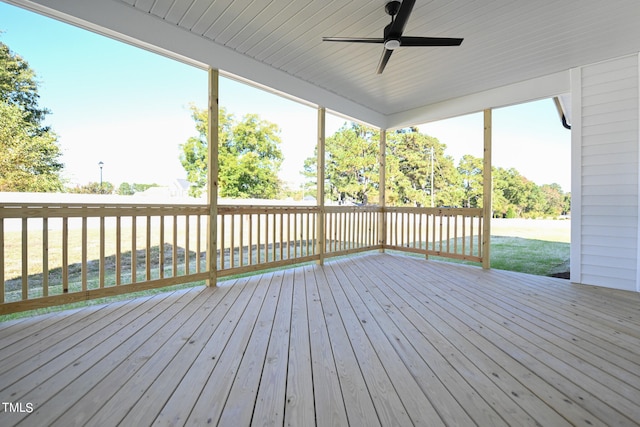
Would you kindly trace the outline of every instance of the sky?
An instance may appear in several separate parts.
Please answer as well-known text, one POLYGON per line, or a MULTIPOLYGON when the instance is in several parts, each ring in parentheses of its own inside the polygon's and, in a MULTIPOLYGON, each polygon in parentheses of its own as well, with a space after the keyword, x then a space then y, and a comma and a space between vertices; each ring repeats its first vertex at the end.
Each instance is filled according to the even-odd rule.
MULTIPOLYGON (((40 105, 52 111, 45 121, 58 136, 65 165, 64 177, 72 184, 98 182, 100 178, 99 162, 103 162, 102 179, 117 185, 122 182, 167 184, 186 175, 179 161, 180 145, 196 133, 189 106, 207 107, 207 75, 205 71, 28 11, 0 2, 0 40, 25 59, 38 76, 40 105)), ((570 131, 563 128, 552 99, 493 110, 493 166, 516 168, 521 174, 538 184, 559 183, 565 191, 570 191, 570 131)), ((238 118, 256 112, 261 118, 276 123, 281 129, 281 148, 285 157, 280 177, 295 188, 300 184, 304 159, 312 155, 317 136, 317 114, 315 109, 235 81, 221 77, 219 99, 221 105, 238 118)), ((457 161, 464 153, 483 157, 483 117, 478 113, 433 123, 416 125, 420 131, 435 137, 447 146, 447 153, 457 161)), ((326 134, 331 136, 346 120, 328 114, 326 134)))

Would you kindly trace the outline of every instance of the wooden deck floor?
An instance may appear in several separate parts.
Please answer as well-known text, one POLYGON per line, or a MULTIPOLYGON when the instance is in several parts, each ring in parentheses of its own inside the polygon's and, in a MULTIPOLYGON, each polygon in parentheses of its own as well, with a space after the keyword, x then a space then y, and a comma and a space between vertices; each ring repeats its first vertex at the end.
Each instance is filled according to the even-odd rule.
POLYGON ((373 254, 224 282, 216 288, 197 288, 0 324, 0 400, 14 406, 0 405, 0 425, 59 426, 84 425, 107 426, 181 425, 402 426, 417 425, 490 426, 513 425, 636 425, 640 419, 640 294, 573 285, 561 280, 427 261, 405 256, 373 254))

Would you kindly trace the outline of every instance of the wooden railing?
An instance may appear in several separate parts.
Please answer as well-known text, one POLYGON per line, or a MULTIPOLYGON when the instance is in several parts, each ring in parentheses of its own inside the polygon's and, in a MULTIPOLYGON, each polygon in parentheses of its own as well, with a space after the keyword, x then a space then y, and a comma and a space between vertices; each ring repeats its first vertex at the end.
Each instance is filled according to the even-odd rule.
MULTIPOLYGON (((210 276, 206 260, 208 205, 192 204, 169 205, 146 204, 0 203, 0 314, 136 291, 203 280, 210 276)), ((271 206, 219 205, 217 221, 217 252, 213 261, 219 277, 311 261, 375 249, 390 249, 476 261, 482 261, 482 209, 384 208, 373 206, 271 206), (320 239, 318 231, 325 230, 320 239)))
POLYGON ((316 207, 282 206, 241 206, 218 205, 218 240, 217 267, 219 276, 223 276, 310 261, 319 259, 320 249, 317 245, 317 226, 320 215, 320 209, 316 207))
POLYGON ((383 248, 378 236, 378 225, 380 212, 380 208, 376 206, 332 206, 330 207, 325 207, 325 245, 324 256, 327 257, 344 255, 379 248, 383 248))
POLYGON ((41 307, 202 280, 208 276, 202 255, 206 248, 206 226, 207 206, 198 205, 96 204, 53 203, 33 204, 0 204, 0 313, 27 310, 41 307))
POLYGON ((384 209, 386 217, 386 233, 385 248, 436 256, 482 262, 482 209, 464 208, 422 208, 388 207, 384 209))

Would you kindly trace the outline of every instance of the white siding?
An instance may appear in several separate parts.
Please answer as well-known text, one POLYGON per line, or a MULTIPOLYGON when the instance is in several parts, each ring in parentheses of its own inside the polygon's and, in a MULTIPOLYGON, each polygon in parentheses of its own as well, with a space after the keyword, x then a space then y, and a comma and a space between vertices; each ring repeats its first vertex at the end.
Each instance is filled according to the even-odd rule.
POLYGON ((571 279, 587 284, 638 291, 638 261, 639 143, 639 91, 638 56, 634 55, 583 67, 572 75, 580 80, 572 87, 579 90, 577 103, 579 115, 574 143, 581 144, 574 152, 574 160, 578 161, 580 177, 574 192, 578 195, 580 207, 576 210, 578 215, 575 226, 579 227, 579 239, 572 244, 579 245, 572 253, 572 257, 579 256, 577 276, 571 279))

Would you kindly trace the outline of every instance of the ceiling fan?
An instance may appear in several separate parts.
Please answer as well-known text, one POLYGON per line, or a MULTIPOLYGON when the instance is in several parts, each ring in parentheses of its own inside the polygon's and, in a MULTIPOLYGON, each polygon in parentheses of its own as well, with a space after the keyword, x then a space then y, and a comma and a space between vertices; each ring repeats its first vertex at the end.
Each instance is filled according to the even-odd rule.
POLYGON ((384 49, 377 70, 377 74, 381 74, 385 68, 394 50, 400 47, 418 47, 441 46, 459 46, 464 39, 458 38, 418 37, 402 35, 416 0, 403 0, 402 2, 398 1, 390 1, 385 6, 385 12, 391 16, 391 23, 384 28, 384 38, 363 38, 341 37, 323 37, 323 41, 361 43, 373 43, 384 44, 384 49))

